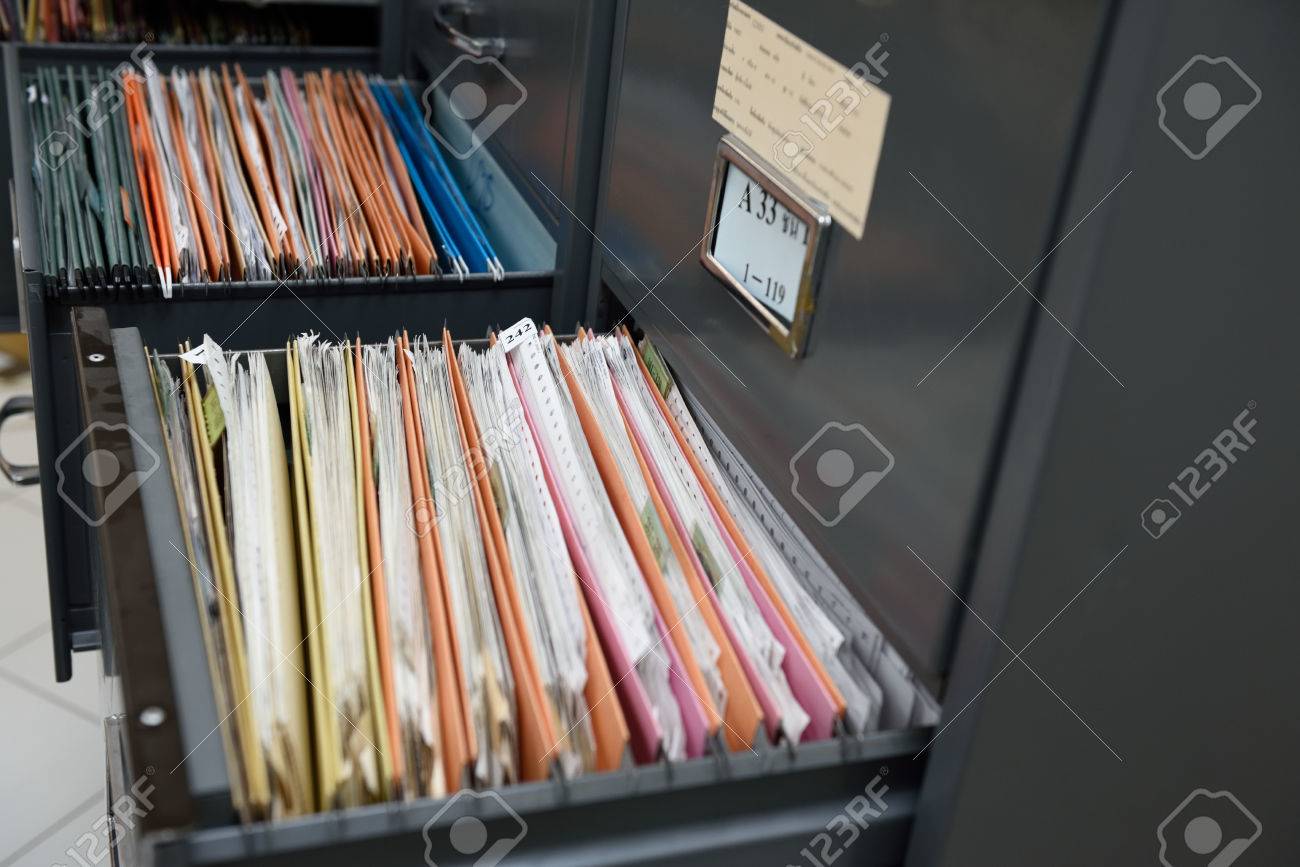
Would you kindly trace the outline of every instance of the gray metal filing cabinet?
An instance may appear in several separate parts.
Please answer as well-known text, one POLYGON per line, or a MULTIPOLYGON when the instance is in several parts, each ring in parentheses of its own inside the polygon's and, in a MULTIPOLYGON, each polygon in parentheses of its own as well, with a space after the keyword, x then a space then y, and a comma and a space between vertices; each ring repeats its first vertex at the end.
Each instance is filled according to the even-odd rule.
MULTIPOLYGON (((203 287, 166 303, 148 292, 51 297, 37 273, 30 187, 15 177, 17 231, 31 336, 57 670, 66 679, 71 651, 103 642, 123 699, 113 749, 118 787, 197 748, 176 775, 153 775, 157 804, 131 843, 144 864, 440 864, 452 854, 436 830, 467 814, 504 837, 521 816, 529 832, 505 864, 1001 865, 1211 863, 1177 844, 1200 808, 1247 843, 1221 866, 1294 863, 1300 840, 1290 809, 1300 795, 1291 648, 1300 588, 1294 577, 1300 406, 1294 398, 1296 300, 1288 266, 1300 187, 1290 165, 1300 114, 1287 96, 1300 64, 1284 41, 1300 23, 1297 9, 1256 0, 1225 7, 1207 2, 862 0, 751 0, 747 6, 844 66, 887 52, 877 84, 890 103, 863 237, 829 225, 801 351, 789 353, 701 260, 716 225, 714 173, 726 128, 713 115, 729 7, 728 0, 492 0, 401 4, 401 54, 386 71, 432 81, 463 53, 497 57, 528 94, 466 181, 493 195, 492 231, 518 235, 519 265, 500 283, 420 281, 301 288, 302 301, 253 285, 203 287), (94 421, 158 437, 141 349, 232 329, 261 306, 229 348, 271 348, 322 320, 367 339, 444 322, 466 336, 531 315, 565 330, 626 324, 646 333, 745 464, 736 467, 843 580, 819 592, 849 623, 868 616, 910 675, 942 704, 938 721, 924 707, 872 734, 508 788, 502 802, 389 804, 252 827, 233 824, 216 721, 185 566, 163 550, 177 512, 166 473, 155 474, 99 531, 84 526, 57 495, 51 462, 94 421), (1231 56, 1265 95, 1195 159, 1161 101, 1199 57, 1231 56), (830 519, 806 505, 797 466, 830 425, 862 432, 854 458, 877 462, 875 487, 830 519), (1150 506, 1244 409, 1258 417, 1257 442, 1189 503, 1152 525, 1150 506), (887 808, 846 846, 834 829, 847 803, 884 780, 887 808)), ((11 101, 26 57, 8 48, 5 69, 11 101)), ((140 446, 96 433, 130 468, 140 446)), ((10 104, 15 166, 32 159, 10 104)), ((754 161, 797 188, 767 153, 754 161)))

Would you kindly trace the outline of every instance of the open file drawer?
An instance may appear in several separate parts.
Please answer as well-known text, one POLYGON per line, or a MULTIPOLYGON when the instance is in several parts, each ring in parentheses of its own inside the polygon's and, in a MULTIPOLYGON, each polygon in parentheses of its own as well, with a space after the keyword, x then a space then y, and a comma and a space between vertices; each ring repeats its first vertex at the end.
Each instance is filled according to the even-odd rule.
MULTIPOLYGON (((323 46, 180 44, 170 43, 137 45, 116 43, 14 43, 12 49, 18 58, 18 69, 23 72, 37 66, 114 67, 146 45, 161 67, 168 68, 172 65, 237 63, 254 70, 285 64, 299 63, 348 67, 393 74, 399 71, 399 46, 387 35, 390 30, 400 31, 392 13, 377 4, 373 14, 357 9, 363 19, 374 18, 373 26, 351 33, 352 44, 323 46)), ((23 284, 20 268, 16 278, 8 268, 0 271, 0 330, 25 331, 23 284)), ((14 177, 16 143, 7 125, 0 133, 0 176, 8 186, 14 177)), ((7 207, 0 208, 0 235, 15 238, 18 220, 11 187, 11 198, 7 207)), ((3 83, 6 101, 10 98, 11 89, 7 76, 3 83)))
MULTIPOLYGON (((519 837, 517 858, 528 863, 717 863, 718 859, 750 861, 776 853, 794 863, 806 846, 819 853, 839 846, 826 836, 827 818, 870 796, 871 845, 854 851, 866 864, 894 864, 901 861, 924 763, 913 759, 925 744, 937 709, 904 673, 888 694, 885 716, 894 730, 798 745, 708 755, 699 759, 508 787, 495 794, 460 793, 447 799, 385 804, 262 824, 234 827, 225 761, 189 564, 172 546, 182 533, 170 474, 158 457, 165 453, 154 394, 138 329, 110 329, 102 311, 86 307, 74 313, 74 349, 89 436, 85 448, 109 450, 135 490, 113 510, 106 491, 90 506, 105 517, 99 532, 110 655, 118 671, 126 758, 113 794, 127 795, 136 781, 148 779, 150 807, 138 821, 136 845, 160 864, 283 863, 418 863, 422 854, 436 864, 455 857, 449 826, 466 815, 483 823, 491 840, 519 837)), ((842 609, 831 614, 856 637, 874 630, 859 610, 842 609)))

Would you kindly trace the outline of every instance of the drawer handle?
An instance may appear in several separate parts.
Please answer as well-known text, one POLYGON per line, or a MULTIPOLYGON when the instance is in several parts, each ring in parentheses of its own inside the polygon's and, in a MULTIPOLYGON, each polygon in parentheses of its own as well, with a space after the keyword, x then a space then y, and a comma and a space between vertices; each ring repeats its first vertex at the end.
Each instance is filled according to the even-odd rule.
MULTIPOLYGON (((12 464, 0 454, 0 471, 12 484, 20 486, 29 486, 39 483, 39 467, 35 465, 20 465, 12 464)), ((0 409, 0 427, 10 417, 34 412, 33 399, 31 395, 21 395, 10 398, 0 409)))
POLYGON ((468 18, 469 4, 462 2, 440 2, 435 7, 433 16, 436 25, 447 37, 449 42, 462 51, 476 58, 486 58, 501 59, 505 52, 506 41, 498 37, 477 37, 469 34, 452 23, 453 18, 463 22, 468 18))

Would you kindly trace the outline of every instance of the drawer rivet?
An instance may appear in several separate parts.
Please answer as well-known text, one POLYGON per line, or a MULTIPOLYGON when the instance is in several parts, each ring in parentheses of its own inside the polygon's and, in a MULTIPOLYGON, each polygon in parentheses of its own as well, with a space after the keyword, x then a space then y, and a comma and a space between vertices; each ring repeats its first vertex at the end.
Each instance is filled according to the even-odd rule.
POLYGON ((140 723, 148 727, 159 727, 166 719, 166 713, 161 707, 155 706, 150 706, 145 708, 140 712, 139 717, 140 723))
POLYGON ((93 363, 97 363, 101 362, 105 360, 105 355, 101 353, 92 353, 88 355, 88 360, 93 363))

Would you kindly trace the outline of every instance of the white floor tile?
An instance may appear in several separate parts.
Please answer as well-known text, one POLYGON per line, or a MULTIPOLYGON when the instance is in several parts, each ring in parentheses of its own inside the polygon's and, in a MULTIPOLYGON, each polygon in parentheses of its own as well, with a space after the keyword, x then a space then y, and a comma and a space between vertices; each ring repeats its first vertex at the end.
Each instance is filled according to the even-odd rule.
POLYGON ((78 865, 75 855, 79 855, 86 864, 108 866, 111 862, 102 843, 104 824, 95 824, 105 813, 105 797, 101 792, 89 796, 78 805, 74 805, 61 817, 68 821, 57 822, 56 826, 31 829, 31 838, 10 857, 17 857, 12 863, 13 867, 51 867, 55 865, 78 865), (96 840, 85 838, 88 834, 98 836, 96 840), (102 858, 94 860, 93 856, 103 854, 102 858), (86 808, 78 810, 79 805, 86 808))
MULTIPOLYGON (((48 590, 46 575, 40 492, 37 486, 17 488, 0 478, 0 550, 5 551, 6 603, 0 606, 0 648, 39 625, 49 623, 48 590)), ((35 428, 30 416, 7 420, 0 438, 0 450, 11 463, 35 462, 35 428)), ((12 394, 25 393, 27 385, 10 381, 0 384, 0 403, 12 394)))
POLYGON ((41 625, 49 626, 50 620, 45 554, 39 495, 34 487, 17 493, 0 477, 0 551, 4 551, 5 601, 0 607, 0 648, 41 625))
POLYGON ((4 821, 0 823, 0 863, 44 829, 48 828, 96 792, 102 792, 104 781, 104 754, 102 728, 95 723, 0 675, 0 745, 0 780, 8 781, 2 797, 4 821))
POLYGON ((0 661, 0 678, 12 683, 20 683, 28 687, 28 691, 91 721, 97 725, 108 711, 104 705, 101 690, 101 663, 99 651, 81 652, 73 654, 73 677, 66 683, 56 683, 50 634, 46 629, 37 638, 12 651, 0 661))
MULTIPOLYGON (((0 799, 0 867, 78 863, 68 853, 104 810, 104 762, 99 653, 75 654, 72 681, 62 684, 55 683, 49 626, 50 618, 39 488, 16 489, 0 479, 0 551, 4 551, 5 599, 0 611, 0 780, 5 782, 0 799)), ((35 462, 35 429, 30 417, 8 420, 0 445, 7 460, 17 463, 35 462)), ((0 400, 30 390, 26 382, 0 381, 0 400)))

